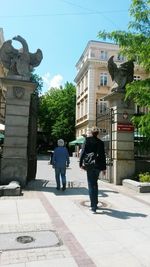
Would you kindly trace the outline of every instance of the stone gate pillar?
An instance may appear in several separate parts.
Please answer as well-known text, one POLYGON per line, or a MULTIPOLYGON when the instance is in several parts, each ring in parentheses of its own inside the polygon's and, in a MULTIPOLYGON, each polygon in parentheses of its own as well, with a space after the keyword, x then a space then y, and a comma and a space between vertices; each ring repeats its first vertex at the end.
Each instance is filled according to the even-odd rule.
POLYGON ((5 125, 5 134, 3 156, 1 166, 1 184, 6 184, 14 180, 19 182, 22 187, 24 187, 26 183, 27 173, 27 148, 28 134, 29 112, 30 100, 31 94, 34 90, 37 84, 21 79, 22 78, 17 79, 14 75, 14 79, 6 78, 0 78, 3 87, 5 87, 7 91, 6 98, 6 102, 5 125))
MULTIPOLYGON (((11 39, 4 42, 0 48, 0 64, 2 64, 5 71, 4 73, 5 77, 1 77, 0 81, 2 84, 2 88, 5 87, 7 92, 6 97, 5 129, 5 136, 3 152, 3 156, 1 164, 1 173, 0 184, 6 184, 12 181, 18 181, 23 188, 26 184, 28 169, 28 156, 31 163, 30 155, 28 155, 29 148, 27 152, 28 139, 29 115, 29 111, 31 95, 37 85, 36 83, 31 82, 33 72, 34 68, 38 66, 41 62, 43 58, 43 54, 41 50, 37 49, 35 53, 30 53, 28 45, 25 39, 19 35, 17 35, 11 39), (21 49, 15 49, 12 43, 14 40, 19 42, 22 46, 21 49)), ((33 122, 31 119, 30 124, 32 124, 33 122)), ((32 127, 30 125, 30 130, 32 127)))
POLYGON ((129 178, 135 171, 134 148, 134 129, 132 124, 131 123, 130 119, 134 112, 134 108, 133 103, 127 102, 124 101, 125 93, 121 92, 113 92, 105 97, 104 96, 104 100, 108 101, 109 105, 109 108, 111 108, 113 113, 112 124, 112 157, 113 161, 112 172, 112 181, 117 185, 121 185, 124 178, 129 178))

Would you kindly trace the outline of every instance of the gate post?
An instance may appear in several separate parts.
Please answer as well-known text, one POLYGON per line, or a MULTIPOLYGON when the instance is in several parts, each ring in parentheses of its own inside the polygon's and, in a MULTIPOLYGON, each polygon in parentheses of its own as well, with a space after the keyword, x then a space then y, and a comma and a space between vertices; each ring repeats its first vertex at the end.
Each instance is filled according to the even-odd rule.
POLYGON ((124 178, 129 178, 135 171, 134 148, 134 128, 130 120, 134 112, 134 108, 133 103, 124 101, 125 93, 121 92, 112 92, 112 93, 104 97, 104 100, 108 101, 109 105, 109 108, 113 110, 112 134, 112 157, 113 161, 112 172, 112 179, 113 183, 117 185, 121 185, 124 178))
POLYGON ((1 82, 3 87, 7 88, 6 101, 5 126, 5 135, 3 152, 3 156, 1 164, 1 184, 6 184, 12 181, 18 181, 23 188, 26 184, 28 160, 27 155, 28 129, 29 119, 29 110, 31 94, 34 90, 37 84, 27 81, 21 80, 19 76, 19 79, 1 78, 1 82))
MULTIPOLYGON (((3 157, 1 167, 1 184, 6 184, 12 181, 18 181, 23 188, 26 184, 28 171, 27 172, 28 166, 28 157, 31 154, 27 148, 29 141, 28 143, 29 110, 31 97, 31 93, 33 92, 37 85, 37 84, 31 81, 33 69, 39 65, 43 57, 42 51, 38 48, 35 53, 30 53, 29 50, 28 45, 25 39, 19 35, 18 35, 9 40, 4 42, 0 48, 0 64, 2 64, 5 70, 5 79, 4 77, 0 79, 2 86, 6 88, 6 101, 5 124, 5 136, 3 152, 3 157), (12 42, 14 40, 20 42, 21 46, 21 49, 17 49, 13 47, 12 42)), ((29 160, 31 163, 32 156, 29 160)), ((35 145, 35 139, 34 142, 35 145)))

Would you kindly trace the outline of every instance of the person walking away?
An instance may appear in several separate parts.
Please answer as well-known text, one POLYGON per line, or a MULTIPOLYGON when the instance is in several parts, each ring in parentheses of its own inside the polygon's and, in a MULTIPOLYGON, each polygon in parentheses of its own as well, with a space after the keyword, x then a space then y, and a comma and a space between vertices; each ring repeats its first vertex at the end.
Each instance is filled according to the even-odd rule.
POLYGON ((69 155, 68 151, 66 147, 64 147, 64 140, 62 139, 60 139, 57 141, 58 147, 55 148, 54 151, 52 159, 52 165, 55 170, 55 174, 56 184, 57 185, 56 189, 59 190, 60 190, 60 186, 62 182, 62 190, 64 191, 66 188, 66 167, 69 167, 70 162, 69 155), (60 180, 61 178, 61 182, 60 180))
POLYGON ((81 168, 86 170, 87 174, 87 178, 89 194, 90 199, 91 209, 94 212, 92 213, 96 213, 98 202, 98 180, 100 172, 101 171, 102 171, 104 176, 106 173, 106 160, 104 146, 104 142, 98 138, 99 130, 97 127, 93 127, 91 131, 91 135, 90 137, 86 137, 85 143, 83 147, 79 162, 80 169, 81 168), (84 159, 85 155, 92 152, 94 153, 95 161, 94 165, 92 166, 88 166, 85 168, 84 163, 84 159))

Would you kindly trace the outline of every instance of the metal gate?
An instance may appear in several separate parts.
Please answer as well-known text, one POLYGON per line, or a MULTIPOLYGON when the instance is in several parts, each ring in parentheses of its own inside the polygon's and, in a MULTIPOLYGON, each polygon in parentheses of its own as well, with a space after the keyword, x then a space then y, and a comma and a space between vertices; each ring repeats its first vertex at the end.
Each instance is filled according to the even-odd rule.
POLYGON ((29 119, 28 134, 28 138, 27 153, 28 161, 27 178, 27 182, 29 182, 31 180, 35 179, 36 175, 37 165, 37 151, 36 147, 37 135, 37 113, 38 101, 38 97, 36 93, 32 93, 34 94, 31 94, 30 106, 29 113, 29 119))
POLYGON ((106 181, 110 183, 113 181, 112 174, 113 159, 112 158, 112 132, 113 114, 113 109, 108 108, 106 101, 100 101, 100 102, 96 104, 96 124, 97 126, 100 130, 100 137, 102 141, 104 141, 105 150, 106 154, 106 165, 107 167, 105 176, 104 177, 101 171, 100 178, 100 179, 106 181))
MULTIPOLYGON (((5 125, 5 113, 6 101, 5 92, 4 92, 2 87, 0 87, 0 123, 1 125, 5 125)), ((4 129, 1 130, 0 128, 0 185, 1 183, 1 160, 3 156, 3 152, 4 136, 4 129)))

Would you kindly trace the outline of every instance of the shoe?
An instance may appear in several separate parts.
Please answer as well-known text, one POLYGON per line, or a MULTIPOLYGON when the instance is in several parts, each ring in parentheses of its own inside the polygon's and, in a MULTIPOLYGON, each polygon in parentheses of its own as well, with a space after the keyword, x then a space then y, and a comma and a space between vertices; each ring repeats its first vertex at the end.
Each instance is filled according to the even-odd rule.
POLYGON ((67 190, 66 189, 66 185, 63 185, 62 190, 63 191, 67 190))
POLYGON ((94 207, 91 208, 93 214, 96 214, 96 208, 94 207))
POLYGON ((100 208, 96 206, 97 207, 91 207, 88 209, 92 210, 95 209, 96 210, 100 208))
POLYGON ((60 187, 56 187, 57 190, 60 190, 60 187))

